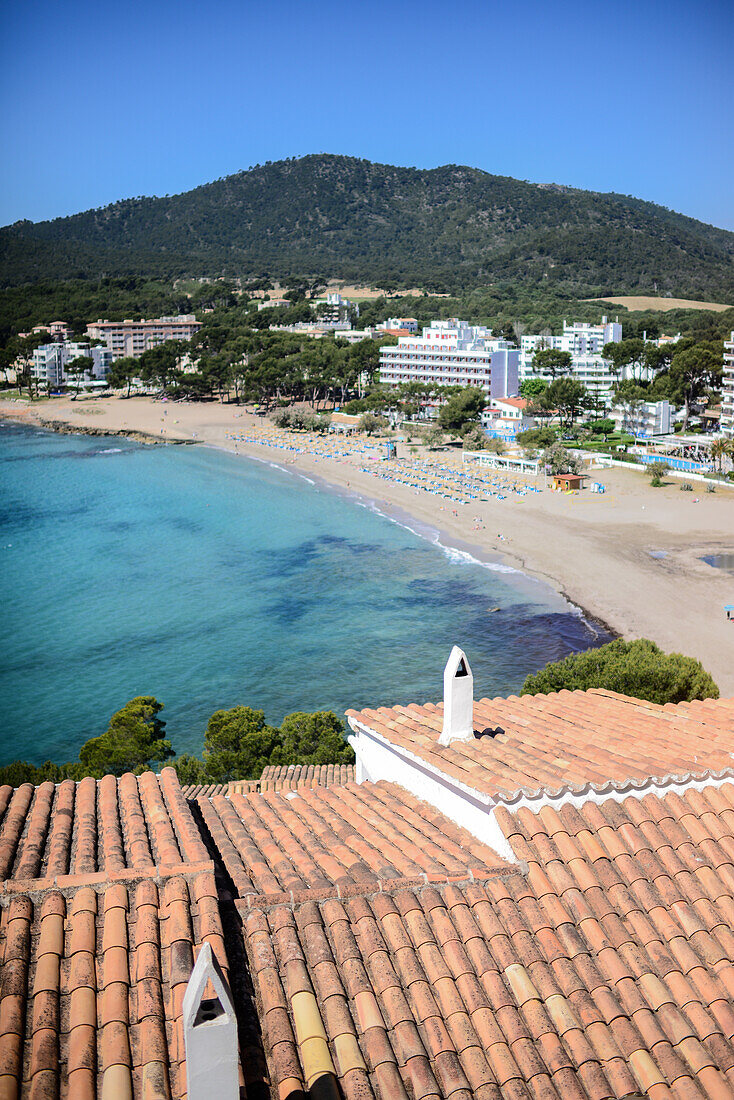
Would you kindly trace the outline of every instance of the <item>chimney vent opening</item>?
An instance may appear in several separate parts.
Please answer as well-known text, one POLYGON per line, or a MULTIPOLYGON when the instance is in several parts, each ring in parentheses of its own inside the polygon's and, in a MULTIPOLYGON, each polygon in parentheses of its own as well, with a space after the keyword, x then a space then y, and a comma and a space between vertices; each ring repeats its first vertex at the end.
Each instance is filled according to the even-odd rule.
POLYGON ((193 1025, 195 1027, 212 1022, 223 1016, 225 1011, 219 998, 214 998, 202 999, 196 1014, 193 1025))

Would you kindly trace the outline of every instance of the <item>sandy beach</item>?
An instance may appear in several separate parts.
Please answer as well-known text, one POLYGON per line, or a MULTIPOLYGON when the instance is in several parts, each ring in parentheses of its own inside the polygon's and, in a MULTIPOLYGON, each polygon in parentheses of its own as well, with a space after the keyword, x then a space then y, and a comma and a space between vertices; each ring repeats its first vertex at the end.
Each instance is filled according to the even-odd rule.
POLYGON ((65 425, 72 430, 144 435, 157 441, 182 441, 208 444, 269 461, 374 501, 387 514, 411 516, 442 534, 442 541, 470 549, 480 558, 501 560, 551 584, 575 604, 625 638, 650 637, 664 649, 698 657, 717 682, 723 695, 734 695, 734 622, 727 622, 723 606, 734 601, 734 575, 702 562, 703 555, 734 551, 734 491, 723 488, 708 494, 703 484, 695 482, 693 492, 681 493, 678 479, 654 490, 642 473, 615 468, 596 471, 593 477, 607 487, 604 496, 583 491, 573 496, 542 490, 542 477, 524 484, 497 474, 487 488, 460 501, 457 494, 462 455, 446 452, 423 456, 400 445, 396 464, 378 460, 385 447, 368 440, 315 439, 299 433, 285 433, 234 405, 176 403, 138 397, 130 398, 62 399, 35 403, 0 401, 0 415, 43 426, 65 425))

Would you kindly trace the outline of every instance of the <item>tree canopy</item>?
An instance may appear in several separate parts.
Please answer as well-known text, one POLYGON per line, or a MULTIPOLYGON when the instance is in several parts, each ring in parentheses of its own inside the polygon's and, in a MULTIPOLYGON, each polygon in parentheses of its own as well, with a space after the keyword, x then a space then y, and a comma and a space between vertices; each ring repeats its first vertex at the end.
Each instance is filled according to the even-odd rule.
POLYGON ((267 765, 351 763, 355 754, 345 739, 343 722, 332 712, 296 712, 285 717, 280 728, 266 724, 264 712, 245 706, 236 706, 228 710, 216 711, 209 720, 204 739, 203 761, 188 755, 174 762, 184 782, 228 782, 234 779, 256 779, 267 765))
POLYGON ((627 367, 632 368, 633 377, 638 378, 645 364, 645 342, 639 338, 630 338, 608 343, 602 349, 602 356, 611 364, 612 368, 619 377, 623 369, 627 367))
POLYGON ((87 776, 98 778, 106 774, 121 775, 129 770, 135 773, 159 768, 169 761, 176 769, 182 783, 227 782, 232 779, 258 778, 267 765, 351 763, 355 755, 345 738, 344 723, 332 712, 299 712, 286 716, 280 728, 267 724, 263 711, 241 705, 215 712, 209 720, 205 733, 203 759, 188 752, 175 759, 171 741, 164 736, 165 723, 158 717, 164 706, 152 696, 140 696, 131 700, 111 717, 107 730, 101 735, 90 739, 81 747, 78 762, 59 764, 48 761, 39 767, 19 760, 0 768, 0 784, 20 785, 25 782, 36 784, 49 780, 57 783, 66 778, 78 780, 87 776))
POLYGON ((639 639, 629 642, 617 639, 598 648, 571 655, 560 661, 551 663, 538 672, 527 677, 521 691, 522 696, 569 690, 600 688, 661 704, 720 697, 718 687, 699 661, 677 653, 666 654, 653 642, 647 639, 639 639))
POLYGON ((549 426, 533 428, 517 433, 516 438, 517 443, 529 453, 536 453, 538 449, 549 447, 557 441, 557 434, 555 429, 549 426))
POLYGON ((482 388, 469 386, 453 393, 448 398, 439 411, 438 422, 440 427, 448 431, 461 432, 470 426, 479 422, 483 410, 486 404, 486 399, 482 388))
POLYGON ((549 412, 557 413, 562 432, 572 427, 576 418, 584 408, 588 407, 588 393, 583 384, 573 378, 567 377, 562 377, 554 379, 535 401, 533 408, 540 406, 549 412))
POLYGON ((214 713, 209 720, 204 739, 204 768, 208 779, 213 782, 227 782, 236 778, 253 778, 259 775, 268 764, 281 764, 286 762, 281 751, 282 739, 277 728, 267 725, 263 711, 240 705, 228 710, 220 710, 214 713))
POLYGON ((118 776, 128 771, 138 773, 154 765, 159 766, 174 755, 170 740, 165 739, 163 735, 165 724, 158 716, 163 707, 153 696, 140 696, 131 700, 119 711, 114 714, 105 733, 86 742, 80 750, 79 760, 86 774, 98 777, 110 773, 118 776))
POLYGON ((669 391, 673 400, 684 407, 684 416, 682 431, 686 429, 692 405, 708 388, 719 383, 722 375, 722 349, 712 343, 702 343, 679 350, 673 354, 668 373, 669 383, 669 391))
POLYGON ((296 712, 285 717, 281 726, 282 750, 287 764, 300 763, 309 765, 344 764, 354 761, 354 752, 344 738, 344 726, 334 712, 312 712, 314 713, 296 712))
POLYGON ((575 474, 579 472, 580 466, 578 458, 559 442, 554 442, 543 451, 542 461, 548 473, 555 475, 560 474, 575 474))
POLYGON ((539 397, 546 390, 548 382, 543 379, 535 377, 536 378, 525 378, 520 384, 520 397, 527 399, 533 399, 539 397))
POLYGON ((537 374, 555 379, 570 372, 572 364, 572 355, 568 352, 550 348, 542 348, 536 352, 533 358, 533 369, 537 374))

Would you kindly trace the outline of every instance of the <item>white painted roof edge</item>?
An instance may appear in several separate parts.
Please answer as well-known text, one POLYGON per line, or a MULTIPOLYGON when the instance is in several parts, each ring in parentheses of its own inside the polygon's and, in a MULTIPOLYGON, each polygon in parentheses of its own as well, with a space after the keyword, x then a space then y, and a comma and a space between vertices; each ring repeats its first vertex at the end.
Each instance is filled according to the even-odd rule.
POLYGON ((417 767, 441 779, 444 783, 452 786, 472 800, 485 805, 489 810, 493 807, 496 801, 494 797, 448 775, 444 771, 427 761, 422 757, 396 744, 366 724, 348 715, 348 723, 355 733, 362 732, 373 738, 399 756, 412 763, 417 767))
POLYGON ((536 790, 521 788, 512 795, 496 795, 494 806, 502 806, 512 812, 524 807, 536 811, 544 806, 553 806, 561 804, 580 805, 586 802, 598 803, 608 799, 619 801, 627 797, 642 798, 650 794, 660 796, 672 793, 683 795, 692 789, 699 790, 709 786, 718 787, 728 782, 734 782, 734 767, 717 771, 706 769, 699 773, 694 772, 650 777, 640 780, 609 781, 603 784, 563 785, 557 788, 540 788, 536 790))

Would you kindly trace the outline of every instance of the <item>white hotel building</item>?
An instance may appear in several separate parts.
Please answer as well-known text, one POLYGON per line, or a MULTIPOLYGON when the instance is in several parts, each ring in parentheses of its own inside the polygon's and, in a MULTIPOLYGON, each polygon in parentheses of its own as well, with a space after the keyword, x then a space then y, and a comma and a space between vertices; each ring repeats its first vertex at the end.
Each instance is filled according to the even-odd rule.
POLYGON ((380 349, 380 381, 388 386, 415 382, 436 386, 474 386, 482 388, 488 397, 503 397, 518 393, 518 369, 520 352, 505 340, 492 337, 491 329, 481 326, 472 326, 455 318, 447 321, 437 321, 422 329, 422 336, 412 335, 400 337, 396 346, 384 347, 380 349))
POLYGON ((724 343, 721 417, 720 425, 722 433, 730 438, 734 438, 734 331, 732 331, 730 340, 724 343))
POLYGON ((558 336, 522 335, 521 340, 519 375, 521 380, 537 376, 533 363, 534 354, 543 347, 570 353, 572 358, 570 374, 580 382, 591 392, 606 397, 610 396, 613 384, 618 380, 609 363, 600 353, 607 343, 617 343, 622 341, 622 325, 617 321, 609 323, 605 315, 599 325, 579 322, 569 325, 564 320, 563 333, 558 336))
POLYGON ((672 429, 672 409, 667 399, 655 402, 638 402, 628 406, 616 406, 610 411, 610 416, 614 421, 618 430, 631 433, 638 438, 646 438, 669 434, 672 429))
MULTIPOLYGON (((65 369, 69 363, 79 357, 91 358, 93 365, 87 380, 99 382, 105 379, 112 363, 112 354, 107 348, 99 346, 90 347, 89 343, 64 341, 39 346, 34 351, 31 373, 37 384, 46 386, 52 389, 58 389, 71 380, 65 369)), ((75 376, 71 381, 75 384, 77 380, 75 376)))

